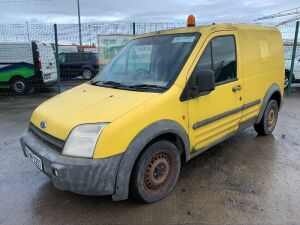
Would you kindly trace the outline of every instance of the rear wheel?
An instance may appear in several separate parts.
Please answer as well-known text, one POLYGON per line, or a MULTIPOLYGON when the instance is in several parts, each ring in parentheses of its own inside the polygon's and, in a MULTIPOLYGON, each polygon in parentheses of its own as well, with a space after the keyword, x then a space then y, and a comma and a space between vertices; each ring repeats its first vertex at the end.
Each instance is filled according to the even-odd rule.
POLYGON ((259 123, 254 125, 254 128, 257 133, 261 135, 268 135, 272 133, 275 128, 277 122, 278 116, 278 109, 279 109, 277 101, 273 99, 271 99, 267 105, 266 109, 260 122, 259 123))
POLYGON ((91 70, 89 69, 85 69, 82 74, 82 75, 85 80, 89 80, 93 78, 93 74, 91 70))
POLYGON ((25 79, 23 78, 13 78, 10 85, 11 90, 12 90, 17 94, 23 94, 27 93, 29 88, 28 89, 28 85, 25 79))
POLYGON ((167 141, 160 141, 153 144, 146 149, 138 159, 132 173, 131 182, 131 193, 135 199, 147 203, 151 203, 160 200, 165 197, 171 192, 175 185, 179 175, 181 165, 181 161, 179 152, 175 145, 167 141))

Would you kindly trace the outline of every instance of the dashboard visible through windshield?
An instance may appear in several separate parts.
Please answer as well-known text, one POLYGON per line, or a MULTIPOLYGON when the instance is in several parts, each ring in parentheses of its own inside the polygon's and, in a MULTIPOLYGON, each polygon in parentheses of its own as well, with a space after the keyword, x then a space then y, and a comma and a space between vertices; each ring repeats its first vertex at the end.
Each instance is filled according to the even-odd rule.
POLYGON ((133 40, 127 45, 122 50, 91 82, 91 84, 114 88, 145 91, 162 92, 169 88, 173 83, 177 77, 200 36, 200 33, 189 33, 185 34, 163 35, 142 38, 133 40))

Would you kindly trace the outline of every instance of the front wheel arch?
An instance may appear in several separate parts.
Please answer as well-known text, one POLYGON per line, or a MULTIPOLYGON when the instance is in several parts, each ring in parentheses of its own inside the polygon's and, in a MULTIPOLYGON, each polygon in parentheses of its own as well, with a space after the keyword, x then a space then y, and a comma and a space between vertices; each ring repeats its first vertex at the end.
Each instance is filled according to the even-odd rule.
POLYGON ((188 136, 184 128, 176 122, 171 120, 162 120, 148 126, 141 131, 132 141, 124 153, 120 162, 118 170, 116 177, 115 192, 112 197, 115 201, 127 199, 129 194, 129 189, 131 174, 136 161, 139 156, 147 146, 157 140, 163 137, 172 138, 176 137, 176 135, 179 137, 182 145, 182 154, 184 159, 187 160, 190 158, 189 149, 190 149, 190 145, 188 136))

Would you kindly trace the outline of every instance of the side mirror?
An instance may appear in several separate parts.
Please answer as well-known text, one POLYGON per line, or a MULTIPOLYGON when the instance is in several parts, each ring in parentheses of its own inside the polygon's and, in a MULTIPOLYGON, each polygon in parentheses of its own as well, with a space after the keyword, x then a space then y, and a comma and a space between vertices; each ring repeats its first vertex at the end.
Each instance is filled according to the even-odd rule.
POLYGON ((210 92, 214 90, 215 88, 215 81, 214 72, 211 70, 199 70, 201 71, 196 71, 195 77, 196 77, 195 85, 198 92, 198 94, 205 92, 210 92))
POLYGON ((200 96, 206 95, 208 94, 215 89, 215 81, 214 72, 211 70, 201 70, 197 71, 194 71, 183 92, 180 98, 181 101, 183 101, 199 97, 200 96))

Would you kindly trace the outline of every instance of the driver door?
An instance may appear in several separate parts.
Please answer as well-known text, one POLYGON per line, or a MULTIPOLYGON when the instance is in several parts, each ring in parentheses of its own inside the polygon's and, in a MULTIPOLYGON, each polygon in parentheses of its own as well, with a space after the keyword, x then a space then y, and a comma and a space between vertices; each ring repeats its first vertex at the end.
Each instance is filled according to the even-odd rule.
POLYGON ((210 70, 214 71, 215 81, 215 90, 203 96, 188 100, 189 129, 189 133, 191 141, 192 153, 204 150, 208 147, 222 140, 235 133, 238 129, 243 103, 243 94, 242 90, 243 84, 239 67, 239 52, 236 44, 238 40, 234 32, 224 32, 226 31, 213 33, 205 42, 201 57, 197 56, 199 59, 195 63, 195 69, 206 70, 210 70))

